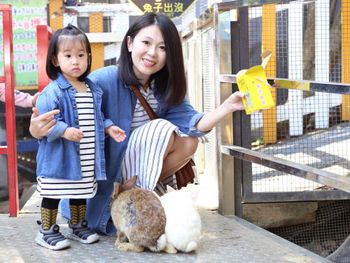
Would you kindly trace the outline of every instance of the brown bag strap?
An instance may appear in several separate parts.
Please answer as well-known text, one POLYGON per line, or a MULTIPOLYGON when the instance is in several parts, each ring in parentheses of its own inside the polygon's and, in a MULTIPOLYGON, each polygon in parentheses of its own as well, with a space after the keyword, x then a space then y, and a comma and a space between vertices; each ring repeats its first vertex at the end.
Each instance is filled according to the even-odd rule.
POLYGON ((149 116, 149 117, 151 120, 156 119, 158 118, 156 114, 144 97, 141 93, 139 89, 135 86, 133 85, 132 84, 131 89, 139 100, 141 104, 142 105, 149 116))

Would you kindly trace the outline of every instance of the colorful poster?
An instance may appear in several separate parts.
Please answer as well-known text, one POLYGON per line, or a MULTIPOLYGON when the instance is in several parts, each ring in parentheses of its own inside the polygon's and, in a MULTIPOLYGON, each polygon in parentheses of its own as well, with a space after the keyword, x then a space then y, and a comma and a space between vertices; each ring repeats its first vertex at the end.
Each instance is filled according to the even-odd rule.
MULTIPOLYGON (((36 52, 37 54, 36 45, 36 26, 40 24, 45 25, 47 24, 47 0, 14 0, 10 1, 0 0, 0 4, 12 4, 13 48, 14 53, 13 55, 16 86, 37 86, 37 61, 36 52)), ((4 74, 3 43, 3 30, 2 21, 2 14, 0 11, 0 19, 1 23, 0 32, 0 75, 4 74)))

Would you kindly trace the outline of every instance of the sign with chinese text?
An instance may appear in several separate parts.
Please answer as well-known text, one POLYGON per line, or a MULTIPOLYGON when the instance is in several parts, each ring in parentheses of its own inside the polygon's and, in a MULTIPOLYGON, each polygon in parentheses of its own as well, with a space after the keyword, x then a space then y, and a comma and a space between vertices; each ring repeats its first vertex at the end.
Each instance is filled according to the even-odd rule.
MULTIPOLYGON (((40 24, 45 26, 47 23, 47 9, 46 11, 47 0, 35 0, 31 1, 23 0, 11 0, 13 1, 0 0, 0 4, 12 4, 13 46, 14 55, 13 53, 16 86, 30 86, 37 85, 37 78, 36 33, 36 26, 40 24)), ((0 30, 0 75, 4 74, 3 43, 3 39, 2 35, 4 30, 1 25, 0 30)), ((2 24, 2 15, 0 11, 0 21, 2 24)))
POLYGON ((142 12, 146 13, 150 12, 159 13, 163 13, 168 16, 171 17, 175 17, 179 16, 192 4, 193 0, 131 0, 131 2, 135 4, 142 12))

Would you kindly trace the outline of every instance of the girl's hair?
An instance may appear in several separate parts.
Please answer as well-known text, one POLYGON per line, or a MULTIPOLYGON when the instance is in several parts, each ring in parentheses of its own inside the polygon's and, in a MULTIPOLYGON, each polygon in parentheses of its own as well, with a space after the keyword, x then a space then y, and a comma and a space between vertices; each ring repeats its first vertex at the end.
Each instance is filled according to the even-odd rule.
POLYGON ((147 13, 140 17, 131 25, 124 38, 121 47, 120 56, 118 60, 120 78, 128 85, 140 85, 139 81, 135 75, 132 61, 131 54, 128 50, 128 36, 133 41, 136 35, 144 28, 153 25, 157 25, 161 32, 164 40, 166 55, 166 64, 162 69, 151 76, 150 81, 155 80, 155 92, 162 96, 169 105, 176 105, 182 102, 182 101, 186 95, 187 90, 185 73, 183 60, 182 47, 180 37, 176 27, 172 21, 168 17, 163 14, 147 13))
POLYGON ((47 54, 46 65, 46 73, 50 79, 54 80, 58 78, 58 73, 62 73, 60 67, 53 64, 53 59, 56 58, 59 51, 59 45, 65 41, 80 41, 84 48, 85 48, 88 55, 88 66, 85 72, 78 78, 80 81, 84 81, 86 77, 91 71, 91 46, 89 41, 85 33, 73 25, 69 24, 69 25, 61 29, 56 30, 52 36, 50 42, 47 54))

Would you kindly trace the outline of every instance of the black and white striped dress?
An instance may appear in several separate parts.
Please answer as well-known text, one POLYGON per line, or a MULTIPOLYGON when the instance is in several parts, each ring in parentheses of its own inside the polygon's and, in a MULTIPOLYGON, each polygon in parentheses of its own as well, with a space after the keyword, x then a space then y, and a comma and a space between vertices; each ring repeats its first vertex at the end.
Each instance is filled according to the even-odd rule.
MULTIPOLYGON (((122 166, 122 171, 123 181, 126 181, 136 174, 137 178, 136 186, 140 188, 147 189, 153 191, 157 184, 162 168, 164 155, 172 133, 178 128, 168 121, 162 119, 150 120, 148 115, 139 101, 137 101, 131 126, 132 130, 122 166)), ((150 88, 146 91, 143 89, 140 90, 142 94, 153 109, 156 110, 158 103, 154 96, 152 89, 150 88)))
POLYGON ((78 111, 79 123, 80 128, 84 134, 84 136, 80 142, 80 156, 82 172, 82 180, 69 180, 40 177, 36 178, 38 182, 37 189, 41 197, 51 198, 55 198, 57 199, 62 198, 79 199, 92 198, 95 194, 97 190, 97 185, 94 172, 95 150, 95 132, 94 111, 94 107, 92 94, 89 88, 87 88, 87 92, 81 93, 76 93, 75 97, 78 111))

